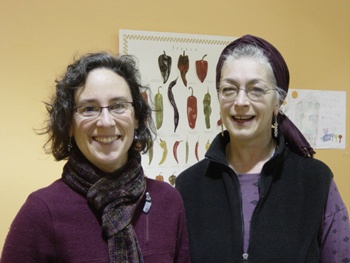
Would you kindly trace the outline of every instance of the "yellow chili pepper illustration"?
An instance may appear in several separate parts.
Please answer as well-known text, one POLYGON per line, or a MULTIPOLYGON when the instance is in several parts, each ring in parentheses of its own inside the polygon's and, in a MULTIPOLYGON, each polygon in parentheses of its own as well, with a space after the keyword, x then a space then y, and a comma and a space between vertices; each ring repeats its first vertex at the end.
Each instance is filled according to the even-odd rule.
POLYGON ((163 164, 167 156, 168 152, 167 145, 165 140, 161 140, 160 138, 160 144, 159 144, 160 146, 163 150, 163 152, 161 160, 160 159, 159 165, 163 164))
POLYGON ((208 138, 206 145, 205 146, 207 152, 210 146, 210 143, 208 138))

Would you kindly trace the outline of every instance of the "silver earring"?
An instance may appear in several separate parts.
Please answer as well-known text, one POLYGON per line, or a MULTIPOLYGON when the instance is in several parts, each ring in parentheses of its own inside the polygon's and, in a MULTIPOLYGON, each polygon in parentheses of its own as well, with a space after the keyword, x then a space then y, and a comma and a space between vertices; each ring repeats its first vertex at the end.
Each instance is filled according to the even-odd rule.
POLYGON ((224 136, 224 128, 222 123, 221 126, 221 136, 224 136))
POLYGON ((275 120, 273 125, 274 131, 274 137, 277 138, 278 136, 278 125, 277 116, 275 116, 275 120))
POLYGON ((72 137, 70 137, 69 140, 68 147, 67 145, 68 152, 70 152, 72 148, 72 137))
POLYGON ((137 141, 138 139, 138 135, 136 130, 135 129, 134 137, 134 141, 137 141))

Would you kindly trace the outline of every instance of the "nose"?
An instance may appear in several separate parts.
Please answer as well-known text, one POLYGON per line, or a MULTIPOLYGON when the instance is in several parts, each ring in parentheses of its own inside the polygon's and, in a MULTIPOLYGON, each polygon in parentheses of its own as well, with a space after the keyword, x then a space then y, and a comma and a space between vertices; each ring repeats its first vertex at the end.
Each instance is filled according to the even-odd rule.
POLYGON ((108 108, 102 108, 101 111, 100 115, 98 117, 97 125, 100 126, 105 126, 109 127, 114 125, 115 123, 114 118, 109 111, 108 108))
POLYGON ((249 103, 249 99, 245 90, 243 89, 239 89, 236 97, 234 101, 235 105, 247 105, 249 103))

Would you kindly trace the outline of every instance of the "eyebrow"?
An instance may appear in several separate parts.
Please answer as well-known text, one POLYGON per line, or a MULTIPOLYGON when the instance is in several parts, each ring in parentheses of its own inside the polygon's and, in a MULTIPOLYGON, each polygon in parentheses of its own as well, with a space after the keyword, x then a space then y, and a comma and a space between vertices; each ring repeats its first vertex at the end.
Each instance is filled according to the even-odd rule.
MULTIPOLYGON (((248 85, 255 84, 260 82, 264 82, 262 83, 267 84, 267 82, 265 80, 257 78, 251 80, 249 80, 247 84, 248 85)), ((222 82, 226 82, 228 84, 232 84, 236 86, 238 86, 238 82, 237 81, 233 79, 227 78, 228 79, 223 79, 222 82)))
MULTIPOLYGON (((113 103, 114 102, 124 102, 129 101, 126 97, 122 96, 120 97, 115 97, 109 100, 109 101, 113 103)), ((98 103, 98 100, 97 100, 93 98, 91 99, 84 99, 78 102, 80 104, 97 103, 98 103)))

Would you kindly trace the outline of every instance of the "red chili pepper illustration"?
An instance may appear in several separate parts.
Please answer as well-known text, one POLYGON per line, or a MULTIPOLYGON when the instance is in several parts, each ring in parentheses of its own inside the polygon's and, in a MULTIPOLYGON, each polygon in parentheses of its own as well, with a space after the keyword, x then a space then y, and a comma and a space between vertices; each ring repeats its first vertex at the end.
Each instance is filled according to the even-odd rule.
POLYGON ((148 102, 148 93, 147 95, 146 91, 144 91, 140 93, 143 99, 147 104, 148 102))
POLYGON ((197 160, 198 161, 199 161, 198 152, 199 142, 198 139, 195 145, 195 156, 197 160))
POLYGON ((180 71, 181 77, 185 86, 187 87, 187 84, 186 75, 188 71, 189 67, 189 58, 186 54, 185 56, 185 51, 183 51, 183 55, 180 55, 178 61, 178 68, 180 71))
POLYGON ((208 61, 204 60, 204 58, 208 55, 204 55, 202 59, 195 62, 197 75, 201 82, 203 83, 207 75, 208 67, 208 61))
POLYGON ((173 93, 172 92, 172 88, 176 85, 177 79, 176 77, 176 79, 172 81, 169 85, 168 90, 168 97, 170 102, 173 107, 174 111, 174 131, 175 133, 178 125, 179 119, 179 113, 175 102, 173 93))
POLYGON ((179 163, 177 153, 177 149, 180 143, 181 142, 182 142, 182 140, 180 141, 175 141, 175 142, 173 146, 173 154, 175 159, 177 163, 179 163))
POLYGON ((188 121, 190 128, 194 129, 196 124, 197 114, 197 99, 194 95, 193 97, 193 88, 191 87, 187 88, 192 90, 191 94, 192 95, 188 97, 187 102, 187 115, 188 121))
POLYGON ((221 117, 217 122, 217 125, 220 126, 223 124, 221 117))

